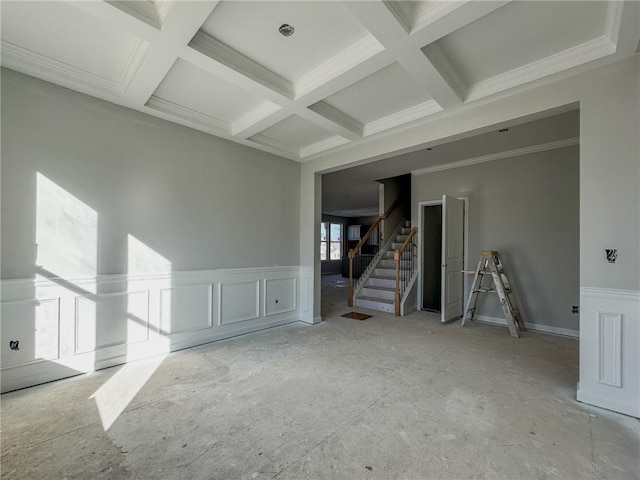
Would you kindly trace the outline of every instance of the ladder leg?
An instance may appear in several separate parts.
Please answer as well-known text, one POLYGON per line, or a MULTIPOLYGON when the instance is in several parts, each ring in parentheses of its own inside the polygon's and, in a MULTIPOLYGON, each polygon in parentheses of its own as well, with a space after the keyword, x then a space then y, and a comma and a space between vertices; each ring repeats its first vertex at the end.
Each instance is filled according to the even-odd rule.
POLYGON ((481 251, 481 256, 474 280, 472 290, 467 303, 461 326, 464 326, 466 320, 472 320, 474 316, 476 308, 478 294, 481 292, 486 293, 497 293, 502 309, 504 313, 511 336, 518 338, 519 336, 518 330, 523 331, 527 330, 518 307, 517 299, 510 285, 498 252, 490 250, 481 251), (482 286, 484 275, 490 275, 493 281, 493 288, 482 286))
POLYGON ((507 297, 503 283, 495 264, 491 264, 491 269, 494 282, 501 306, 505 315, 510 333, 512 337, 519 337, 511 305, 507 297))
POLYGON ((481 258, 478 264, 472 285, 470 294, 467 303, 463 317, 462 316, 461 327, 464 327, 466 320, 472 321, 475 313, 476 306, 478 295, 477 289, 479 288, 482 281, 483 273, 481 273, 483 269, 483 258, 481 258))
POLYGON ((521 315, 519 306, 514 293, 513 290, 510 290, 507 295, 507 297, 511 305, 512 309, 514 313, 514 318, 518 327, 522 331, 527 331, 527 329, 521 315))
POLYGON ((472 321, 475 313, 476 306, 478 293, 473 291, 469 297, 465 311, 461 323, 461 327, 464 327, 466 320, 472 321))
POLYGON ((509 303, 512 315, 514 319, 515 323, 519 330, 523 331, 527 331, 527 330, 521 315, 520 312, 519 306, 512 288, 511 287, 509 281, 501 263, 499 264, 498 269, 500 274, 500 278, 502 281, 506 295, 506 297, 509 303))

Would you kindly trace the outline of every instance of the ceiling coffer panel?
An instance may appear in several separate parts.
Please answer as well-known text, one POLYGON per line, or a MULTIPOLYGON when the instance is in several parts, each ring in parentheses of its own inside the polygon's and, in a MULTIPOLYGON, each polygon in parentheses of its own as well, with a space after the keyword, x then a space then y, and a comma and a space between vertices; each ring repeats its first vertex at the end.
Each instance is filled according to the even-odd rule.
POLYGON ((117 28, 79 10, 65 2, 2 2, 2 23, 1 27, 2 41, 2 65, 72 88, 82 85, 87 88, 115 94, 124 92, 137 69, 147 49, 147 43, 132 34, 117 28))
POLYGON ((167 101, 181 108, 190 110, 211 119, 212 125, 221 122, 229 129, 232 123, 269 102, 228 82, 185 61, 179 59, 167 74, 154 93, 150 105, 151 109, 160 104, 167 106, 167 101))
POLYGON ((424 47, 423 52, 441 71, 455 87, 468 94, 477 86, 485 86, 491 82, 500 83, 503 89, 535 79, 536 74, 546 74, 570 67, 578 56, 582 62, 592 50, 595 54, 592 59, 599 55, 599 42, 607 42, 607 21, 611 14, 612 2, 600 1, 517 1, 512 2, 424 47))
POLYGON ((415 82, 399 64, 394 63, 344 89, 326 98, 324 103, 353 119, 364 127, 382 119, 405 112, 432 101, 431 97, 415 82), (384 91, 384 95, 379 94, 384 91))
POLYGON ((367 31, 349 12, 340 2, 307 2, 221 1, 201 28, 202 32, 224 44, 239 54, 254 61, 292 84, 308 73, 363 39, 368 35, 367 31), (295 32, 289 36, 282 35, 279 30, 283 23, 293 27, 295 32))
POLYGON ((280 122, 264 130, 250 139, 255 142, 274 146, 279 145, 282 149, 300 154, 303 149, 308 148, 314 145, 322 144, 328 141, 333 140, 334 134, 303 118, 297 115, 293 115, 280 122))

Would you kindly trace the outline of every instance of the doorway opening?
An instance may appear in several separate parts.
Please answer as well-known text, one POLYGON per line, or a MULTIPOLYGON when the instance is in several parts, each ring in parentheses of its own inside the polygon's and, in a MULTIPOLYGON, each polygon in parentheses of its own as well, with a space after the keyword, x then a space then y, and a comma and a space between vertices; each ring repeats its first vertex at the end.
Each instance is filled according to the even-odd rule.
POLYGON ((441 286, 442 282, 441 275, 442 253, 442 204, 436 205, 425 205, 422 209, 422 227, 423 237, 422 254, 423 258, 422 267, 423 274, 422 291, 422 310, 439 313, 441 312, 441 286))
POLYGON ((418 203, 419 237, 418 260, 422 270, 418 277, 418 309, 440 314, 442 324, 462 318, 464 301, 468 281, 464 273, 468 256, 468 197, 455 198, 444 194, 441 200, 422 202, 418 203))

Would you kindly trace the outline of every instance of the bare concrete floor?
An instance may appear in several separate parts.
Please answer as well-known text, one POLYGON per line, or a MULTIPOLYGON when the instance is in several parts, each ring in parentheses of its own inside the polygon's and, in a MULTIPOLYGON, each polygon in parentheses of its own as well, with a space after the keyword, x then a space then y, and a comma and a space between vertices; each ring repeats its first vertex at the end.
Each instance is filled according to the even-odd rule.
POLYGON ((465 479, 469 478, 534 479, 639 479, 640 421, 575 402, 578 348, 576 340, 532 333, 513 340, 503 328, 475 323, 462 329, 456 324, 441 326, 435 316, 418 312, 402 319, 376 312, 368 321, 345 320, 344 288, 331 283, 335 278, 323 281, 323 323, 313 326, 297 323, 168 355, 3 395, 2 400, 2 478, 11 479, 301 479, 465 479))

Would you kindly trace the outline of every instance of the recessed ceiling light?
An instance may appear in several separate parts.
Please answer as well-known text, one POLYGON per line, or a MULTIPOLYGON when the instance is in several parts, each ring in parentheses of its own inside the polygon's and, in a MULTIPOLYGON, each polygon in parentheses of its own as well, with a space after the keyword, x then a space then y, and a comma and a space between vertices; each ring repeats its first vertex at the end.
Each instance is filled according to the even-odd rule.
POLYGON ((279 27, 279 31, 283 36, 287 37, 291 36, 294 32, 294 27, 288 24, 283 24, 279 27))

